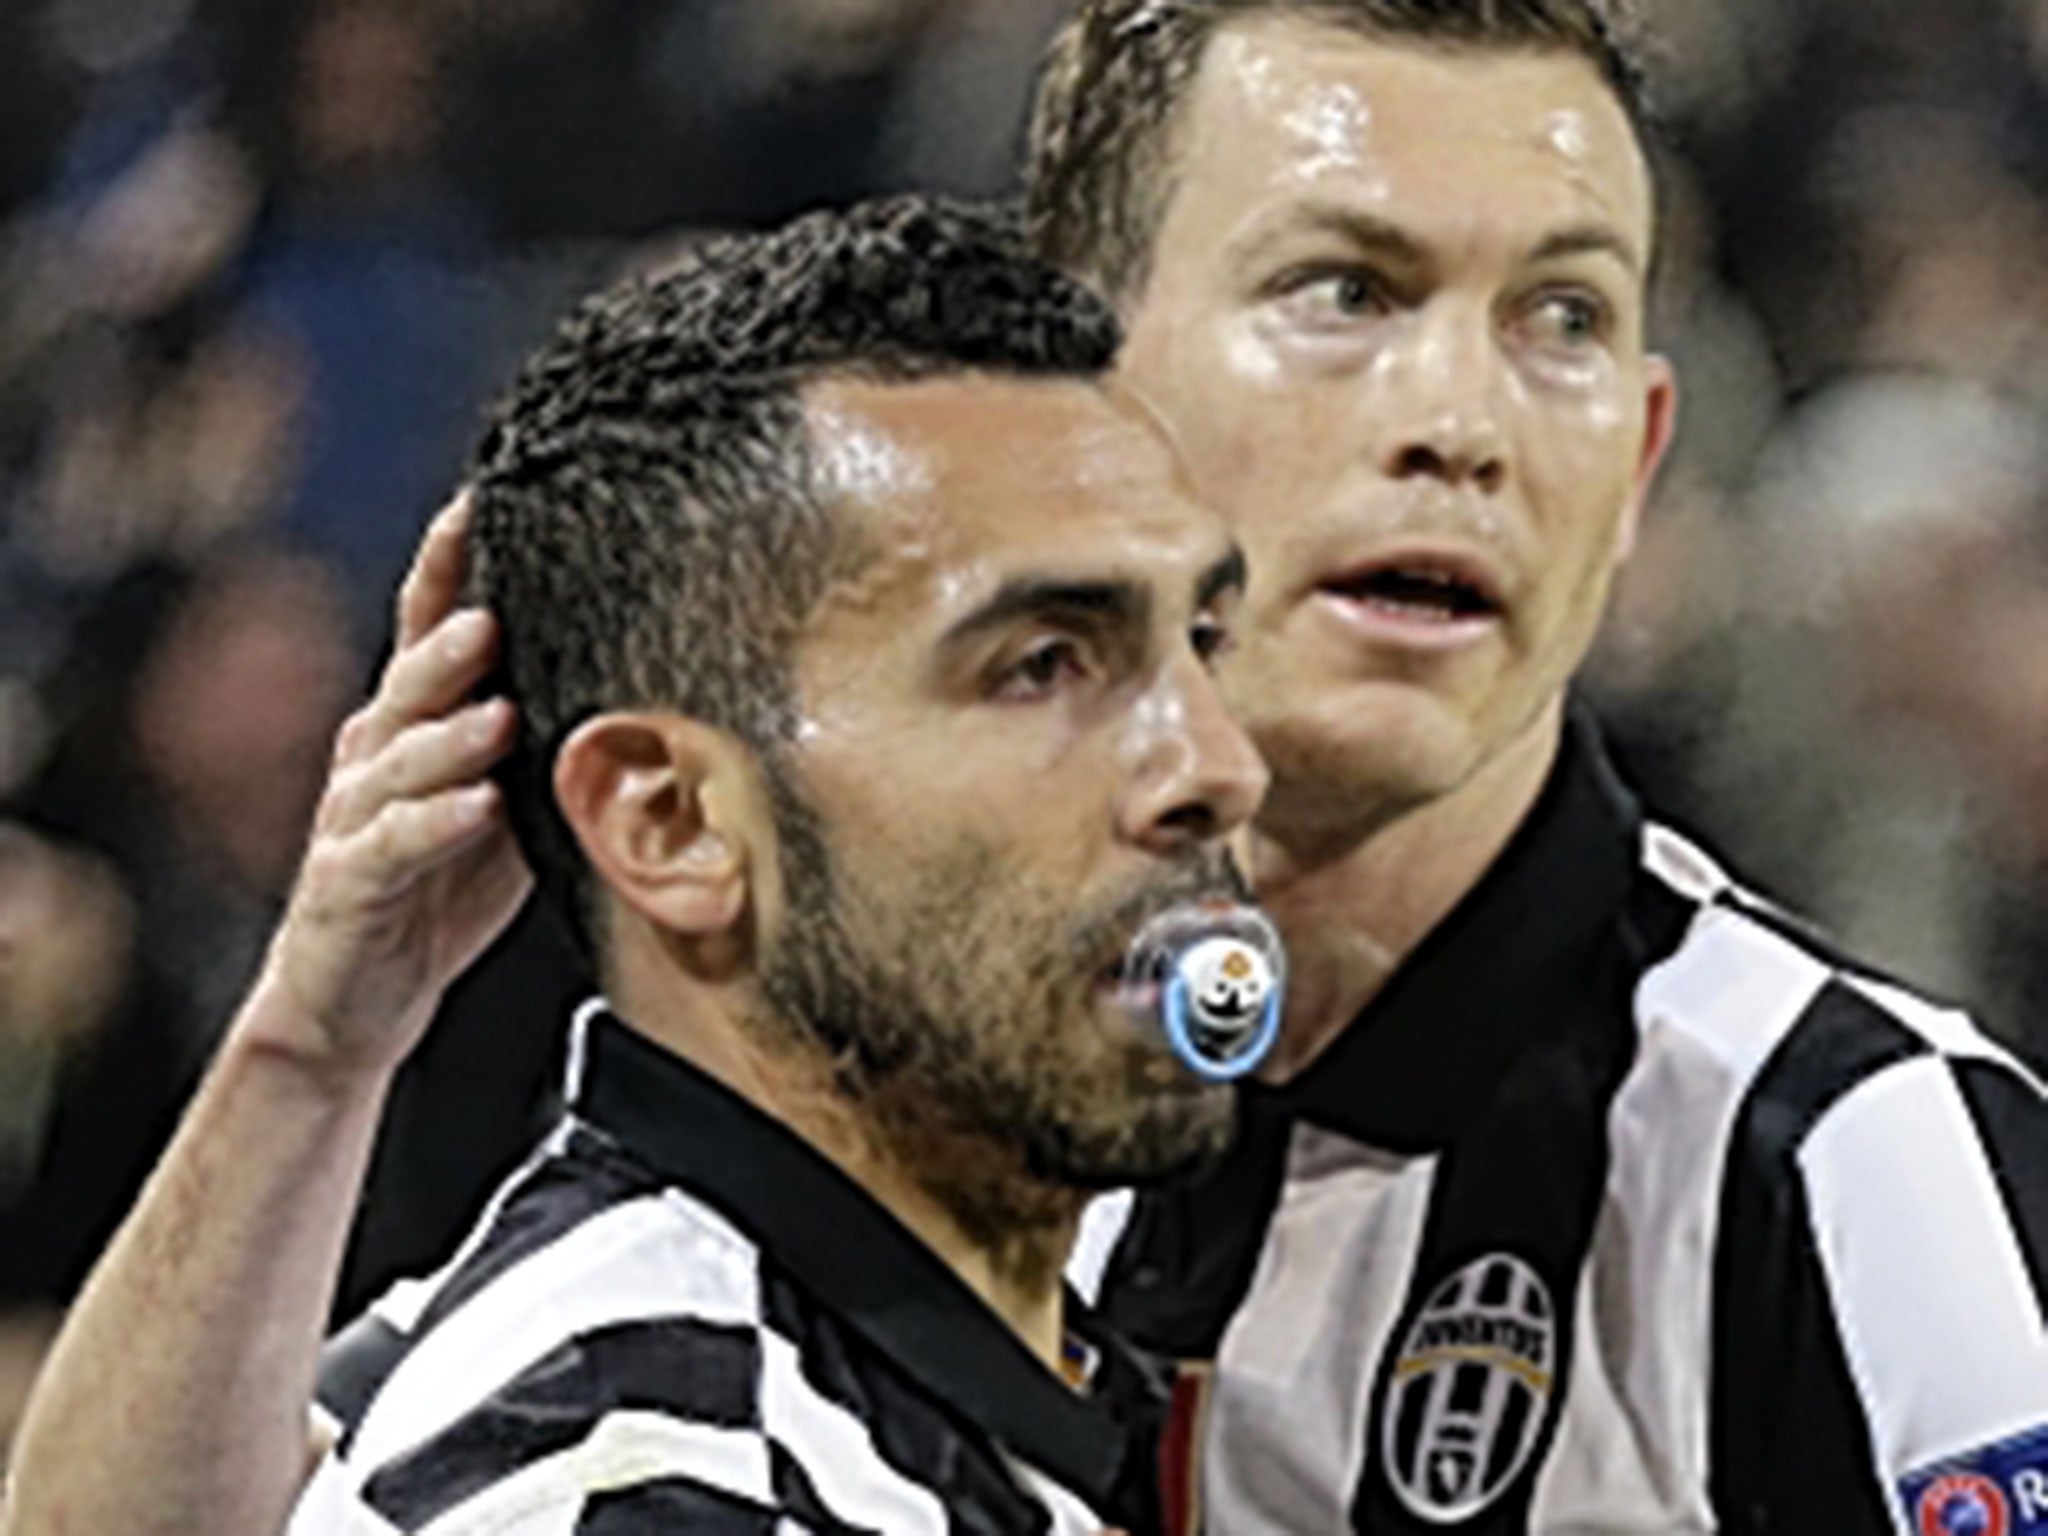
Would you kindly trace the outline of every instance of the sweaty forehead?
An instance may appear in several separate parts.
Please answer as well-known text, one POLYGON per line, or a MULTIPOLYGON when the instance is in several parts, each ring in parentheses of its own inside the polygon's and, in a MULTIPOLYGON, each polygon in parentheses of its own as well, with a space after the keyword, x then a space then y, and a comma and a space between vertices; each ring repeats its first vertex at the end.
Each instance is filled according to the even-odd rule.
POLYGON ((1175 544, 1212 530, 1213 519, 1186 496, 1174 454, 1142 409, 1108 389, 1082 380, 1024 380, 969 374, 905 383, 834 379, 807 390, 805 404, 820 492, 839 514, 859 520, 859 533, 876 554, 870 577, 900 580, 970 565, 1102 558, 1152 544, 1175 544))
POLYGON ((1373 37, 1321 22, 1267 15, 1230 24, 1210 43, 1180 128, 1179 195, 1210 207, 1250 210, 1292 197, 1323 197, 1366 205, 1366 211, 1422 220, 1456 211, 1527 220, 1608 219, 1642 249, 1649 236, 1650 189, 1641 149, 1624 109, 1591 62, 1567 50, 1479 47, 1373 37))

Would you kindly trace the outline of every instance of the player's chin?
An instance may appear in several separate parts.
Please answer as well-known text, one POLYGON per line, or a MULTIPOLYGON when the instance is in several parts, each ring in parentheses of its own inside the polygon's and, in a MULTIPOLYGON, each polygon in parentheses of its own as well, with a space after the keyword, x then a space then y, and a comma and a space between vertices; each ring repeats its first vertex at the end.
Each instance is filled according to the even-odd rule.
POLYGON ((1143 1092, 1090 1096, 1090 1103, 1072 1105, 1034 1144, 1030 1159, 1039 1173, 1070 1187, 1093 1190, 1155 1185, 1199 1176, 1227 1154, 1237 1130, 1237 1097, 1228 1085, 1201 1081, 1169 1058, 1173 1080, 1143 1092))
POLYGON ((1156 1001, 1135 1010, 1124 996, 1105 990, 1097 998, 1098 1031, 1068 1064, 1070 1080, 1082 1085, 1076 1092, 1109 1104, 1100 1117, 1112 1123, 1139 1122, 1150 1116, 1171 1115, 1192 1103, 1191 1114, 1215 1113, 1199 1106, 1209 1103, 1234 1104, 1230 1090, 1193 1072, 1175 1051, 1156 1016, 1156 1001))

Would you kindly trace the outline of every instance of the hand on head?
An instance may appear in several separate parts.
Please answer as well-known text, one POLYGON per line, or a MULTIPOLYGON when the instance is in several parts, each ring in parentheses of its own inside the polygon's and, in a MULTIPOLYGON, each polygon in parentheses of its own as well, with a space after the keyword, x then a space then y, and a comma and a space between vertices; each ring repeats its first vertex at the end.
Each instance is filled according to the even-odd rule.
POLYGON ((292 1036, 272 1042, 327 1072, 389 1071, 411 1050, 447 987, 510 922, 532 882, 488 773, 513 743, 514 711, 504 698, 465 702, 493 664, 497 623, 482 609, 457 610, 467 564, 468 501, 463 496, 431 524, 398 597, 395 649, 373 698, 344 723, 291 903, 266 962, 266 976, 292 1000, 292 1036))

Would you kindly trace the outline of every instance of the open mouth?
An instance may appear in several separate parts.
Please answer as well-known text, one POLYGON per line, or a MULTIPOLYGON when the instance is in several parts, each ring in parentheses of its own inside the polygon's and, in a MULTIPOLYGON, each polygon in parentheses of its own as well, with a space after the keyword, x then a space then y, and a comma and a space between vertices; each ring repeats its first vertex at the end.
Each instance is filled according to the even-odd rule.
POLYGON ((1495 583, 1484 573, 1462 564, 1426 559, 1381 563, 1322 585, 1323 593, 1395 619, 1411 622, 1448 624, 1499 617, 1504 607, 1495 583))
POLYGON ((1144 955, 1135 965, 1130 955, 1122 956, 1101 968, 1097 975, 1096 988, 1111 995, 1125 1007, 1143 1010, 1155 1005, 1164 982, 1167 960, 1163 952, 1155 951, 1144 955))

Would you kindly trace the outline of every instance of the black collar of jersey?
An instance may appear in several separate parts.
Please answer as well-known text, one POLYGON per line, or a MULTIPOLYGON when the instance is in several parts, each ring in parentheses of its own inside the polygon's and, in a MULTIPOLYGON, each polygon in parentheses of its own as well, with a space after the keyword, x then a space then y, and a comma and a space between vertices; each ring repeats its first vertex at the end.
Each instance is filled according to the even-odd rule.
POLYGON ((1568 716, 1557 761, 1531 813, 1485 876, 1403 965, 1384 989, 1317 1060, 1278 1095, 1294 1115, 1390 1152, 1423 1153, 1444 1148, 1471 1113, 1488 1103, 1495 1085, 1531 1040, 1580 1019, 1574 1005, 1598 946, 1626 902, 1640 859, 1643 812, 1612 769, 1591 719, 1575 707, 1568 716))
POLYGON ((1085 1496, 1099 1511, 1114 1508, 1126 1452, 1126 1433, 1106 1405, 1074 1391, 1032 1355, 1010 1329, 941 1260, 871 1196, 793 1132, 718 1082, 603 1012, 588 1018, 569 1109, 579 1120, 611 1136, 656 1171, 713 1204, 801 1282, 938 1399, 1011 1452, 1085 1496))

